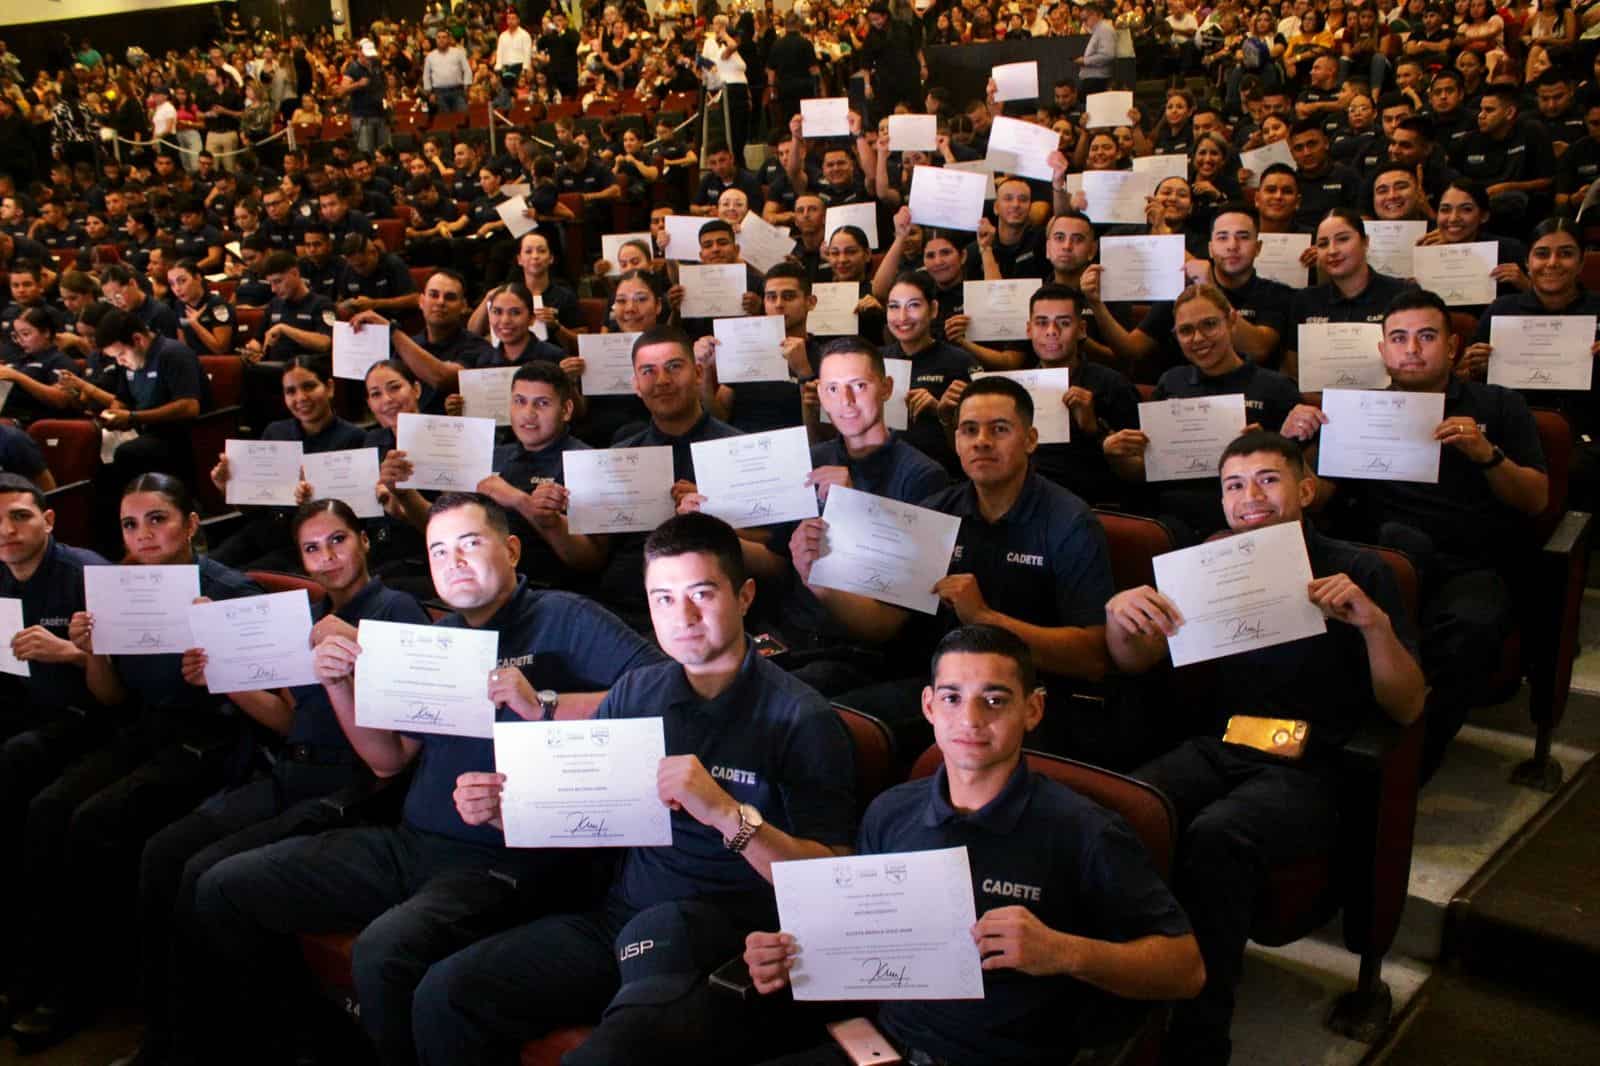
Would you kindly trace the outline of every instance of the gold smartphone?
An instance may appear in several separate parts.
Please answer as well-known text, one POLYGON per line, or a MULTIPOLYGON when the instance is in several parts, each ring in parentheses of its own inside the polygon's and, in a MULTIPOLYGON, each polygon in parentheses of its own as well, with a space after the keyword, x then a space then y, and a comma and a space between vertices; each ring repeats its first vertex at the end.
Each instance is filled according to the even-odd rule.
POLYGON ((1286 759, 1299 759, 1304 753, 1309 731, 1309 723, 1300 720, 1235 715, 1229 718, 1223 738, 1225 742, 1247 746, 1286 759))
POLYGON ((876 1027, 872 1021, 864 1016, 827 1024, 827 1031, 855 1066, 881 1066, 885 1064, 903 1063, 903 1059, 876 1027))

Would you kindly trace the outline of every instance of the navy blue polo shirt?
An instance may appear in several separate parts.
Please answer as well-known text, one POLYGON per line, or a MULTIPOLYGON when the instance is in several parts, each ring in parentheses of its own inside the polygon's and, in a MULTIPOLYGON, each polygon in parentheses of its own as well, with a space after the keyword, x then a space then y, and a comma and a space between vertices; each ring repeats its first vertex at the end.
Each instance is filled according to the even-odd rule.
MULTIPOLYGON (((387 561, 399 559, 420 562, 425 560, 426 546, 423 532, 407 522, 396 519, 385 513, 365 520, 365 527, 374 545, 374 553, 387 561)), ((361 446, 377 448, 380 462, 397 446, 394 430, 376 426, 366 431, 361 446)))
POLYGON ((299 269, 304 283, 311 292, 331 301, 337 295, 339 279, 343 269, 343 261, 331 255, 326 261, 320 264, 309 258, 301 259, 299 269))
MULTIPOLYGON (((554 310, 558 321, 567 329, 576 329, 581 325, 578 298, 575 290, 551 277, 544 290, 534 290, 530 285, 530 292, 539 297, 541 303, 546 307, 554 310)), ((514 280, 526 280, 522 276, 517 276, 514 280)))
POLYGON ((235 304, 242 307, 264 307, 271 302, 272 296, 270 285, 264 280, 247 271, 240 275, 234 293, 235 304))
MULTIPOLYGON (((858 854, 881 854, 966 847, 977 914, 1022 905, 1051 930, 1121 944, 1151 936, 1178 937, 1191 932, 1188 920, 1155 869, 1143 844, 1120 816, 1043 775, 1032 773, 1022 760, 998 796, 977 811, 960 813, 950 803, 947 771, 942 765, 932 778, 907 782, 882 793, 868 808, 858 838, 858 854)), ((892 1001, 879 1006, 879 1025, 900 1042, 952 1063, 1026 1065, 1072 1059, 1074 1035, 1090 1029, 1096 1012, 1114 1004, 1113 996, 1067 976, 1034 977, 1015 969, 984 970, 982 1000, 892 1001)))
MULTIPOLYGON (((1357 628, 1330 618, 1326 633, 1228 657, 1219 662, 1220 682, 1216 726, 1219 733, 1226 715, 1238 714, 1299 719, 1312 723, 1308 739, 1312 755, 1326 754, 1343 745, 1370 714, 1383 715, 1374 700, 1366 642, 1357 628)), ((1418 654, 1417 634, 1391 570, 1378 554, 1354 544, 1325 536, 1308 523, 1303 524, 1311 572, 1318 578, 1344 573, 1391 619, 1395 635, 1415 658, 1418 654)))
MULTIPOLYGON (((1492 318, 1499 317, 1566 315, 1600 315, 1600 295, 1581 289, 1576 299, 1564 307, 1552 310, 1546 308, 1533 292, 1499 296, 1480 316, 1474 336, 1462 344, 1490 342, 1492 318)), ((1587 392, 1525 389, 1517 390, 1532 407, 1558 409, 1570 419, 1577 433, 1593 436, 1600 428, 1600 404, 1595 391, 1600 384, 1597 380, 1587 392)), ((1594 340, 1600 340, 1600 327, 1598 327, 1594 340)))
POLYGON ((137 309, 131 312, 150 332, 158 336, 172 338, 177 338, 179 322, 178 317, 169 306, 146 291, 144 297, 137 309))
MULTIPOLYGON (((55 346, 38 353, 28 353, 13 345, 4 361, 13 368, 39 384, 55 387, 57 371, 78 372, 76 364, 55 346)), ((6 400, 4 411, 7 416, 24 420, 47 416, 52 411, 19 386, 14 386, 6 400)))
MULTIPOLYGON (((1020 240, 1012 245, 1002 242, 997 231, 993 244, 993 252, 1004 279, 1045 278, 1054 274, 1048 259, 1046 248, 1046 236, 1043 226, 1024 226, 1020 240)), ((977 242, 973 241, 965 247, 965 277, 970 280, 985 280, 983 259, 977 242)))
MULTIPOLYGON (((430 340, 425 330, 410 337, 412 341, 438 359, 455 363, 466 368, 495 365, 496 358, 492 348, 483 338, 463 328, 450 336, 437 341, 430 340)), ((427 414, 443 414, 445 394, 423 382, 419 405, 420 412, 427 414)))
MULTIPOLYGON (((1381 274, 1369 268, 1369 282, 1362 292, 1351 298, 1344 297, 1332 282, 1293 291, 1290 309, 1290 322, 1295 323, 1382 323, 1385 311, 1394 297, 1407 290, 1415 287, 1411 282, 1381 274)), ((1294 344, 1294 340, 1285 340, 1286 345, 1294 344)))
MULTIPOLYGON (((519 668, 535 690, 552 689, 560 693, 595 692, 613 688, 628 671, 660 662, 662 654, 598 604, 571 593, 535 590, 519 577, 517 589, 505 605, 483 627, 471 627, 459 613, 449 614, 436 625, 499 632, 499 668, 519 668)), ((460 818, 452 798, 458 776, 468 772, 491 772, 495 769, 493 739, 419 733, 413 737, 421 743, 417 766, 404 806, 404 823, 419 830, 487 846, 504 846, 502 831, 490 825, 468 826, 460 818)), ((522 721, 516 713, 499 706, 496 718, 506 721, 522 721)))
POLYGON ((280 224, 269 218, 263 217, 259 228, 272 251, 294 251, 298 240, 297 227, 292 218, 290 222, 280 224))
MULTIPOLYGON (((515 489, 530 494, 540 485, 546 483, 563 484, 563 454, 575 450, 589 450, 589 445, 564 432, 561 437, 539 449, 530 451, 515 439, 494 449, 492 470, 515 489)), ((542 535, 517 511, 508 511, 512 531, 520 540, 522 549, 518 570, 540 584, 571 588, 578 577, 556 554, 542 535)))
POLYGON ((268 424, 263 431, 260 439, 264 441, 301 442, 305 453, 313 454, 364 447, 367 434, 362 428, 336 416, 317 434, 310 436, 306 435, 304 426, 295 418, 281 419, 268 424))
POLYGON ((807 372, 799 379, 792 377, 782 381, 746 382, 729 386, 734 395, 729 422, 743 433, 755 433, 802 425, 800 381, 814 379, 821 348, 820 340, 808 334, 806 338, 807 372))
MULTIPOLYGON (((1427 535, 1438 552, 1487 567, 1501 567, 1513 564, 1532 520, 1497 500, 1484 472, 1453 447, 1442 446, 1438 484, 1347 480, 1339 483, 1352 489, 1364 506, 1363 538, 1377 541, 1380 525, 1390 522, 1402 523, 1427 535)), ((1512 462, 1543 471, 1547 469, 1536 424, 1525 400, 1516 391, 1499 387, 1451 378, 1446 390, 1444 417, 1472 417, 1488 440, 1502 449, 1512 462)))
MULTIPOLYGON (((207 292, 198 307, 200 324, 212 332, 218 327, 231 327, 234 323, 233 309, 219 293, 207 292)), ((177 340, 198 353, 206 349, 185 317, 189 307, 174 299, 173 310, 179 321, 177 340)))
MULTIPOLYGON (((349 743, 321 683, 290 688, 294 703, 294 713, 286 744, 307 744, 326 752, 351 753, 349 743)), ((352 626, 365 619, 429 625, 429 616, 411 595, 385 586, 381 580, 373 578, 342 607, 331 613, 352 626)), ((330 614, 331 601, 325 597, 311 605, 313 624, 330 614)))
POLYGON ((541 340, 530 332, 528 342, 514 362, 504 359, 504 349, 497 337, 493 344, 476 351, 477 362, 467 368, 471 369, 483 369, 525 364, 540 361, 558 365, 567 355, 566 351, 557 345, 541 340))
POLYGON ((13 426, 0 423, 0 471, 19 474, 31 480, 35 479, 47 469, 47 464, 40 449, 26 432, 13 426))
POLYGON ((199 228, 192 230, 182 226, 173 234, 173 245, 179 259, 194 259, 198 261, 206 258, 211 248, 220 248, 224 243, 221 233, 215 226, 204 224, 199 228))
MULTIPOLYGON (((327 296, 313 290, 297 301, 292 302, 276 297, 268 305, 263 333, 276 325, 282 324, 304 331, 330 336, 337 317, 333 304, 327 296)), ((267 359, 274 361, 288 361, 305 349, 296 341, 280 335, 264 354, 267 359)))
POLYGON ((397 256, 391 253, 384 253, 380 257, 372 272, 364 276, 347 263, 340 275, 337 299, 343 300, 365 297, 376 299, 386 299, 415 292, 415 285, 406 264, 397 256))
MULTIPOLYGON (((1280 344, 1264 358, 1256 361, 1275 370, 1281 362, 1285 338, 1293 346, 1291 306, 1296 291, 1281 283, 1261 276, 1252 271, 1251 278, 1238 288, 1221 287, 1230 303, 1242 319, 1256 326, 1271 328, 1278 334, 1280 344)), ((1186 360, 1175 334, 1175 319, 1170 300, 1154 303, 1137 329, 1159 345, 1158 363, 1161 369, 1184 366, 1186 360)))
POLYGON ((577 193, 584 194, 604 191, 615 184, 615 177, 599 160, 591 157, 582 169, 574 169, 571 165, 564 164, 557 168, 555 175, 556 184, 561 193, 577 193))
MULTIPOLYGON (((977 493, 970 480, 953 485, 924 500, 920 505, 962 519, 948 573, 975 575, 985 601, 995 610, 1029 624, 1044 627, 1087 627, 1104 625, 1104 605, 1114 592, 1105 533, 1088 505, 1068 491, 1030 471, 1012 508, 995 522, 986 521, 979 510, 977 493)), ((1074 685, 1070 679, 1058 678, 1045 682, 1053 697, 1067 697, 1074 685)), ((947 629, 960 625, 953 612, 941 605, 939 620, 947 629)))
MULTIPOLYGON (((1276 432, 1300 399, 1299 387, 1286 376, 1247 361, 1237 369, 1216 377, 1207 377, 1191 364, 1170 369, 1157 381, 1153 399, 1184 398, 1244 394, 1246 424, 1257 423, 1264 429, 1276 432)), ((1205 478, 1150 484, 1155 514, 1181 520, 1198 539, 1227 527, 1221 504, 1219 484, 1214 476, 1205 478)))
POLYGON ((755 175, 741 168, 736 168, 733 180, 725 181, 713 172, 708 171, 703 175, 692 203, 696 205, 712 207, 716 206, 723 192, 730 188, 737 188, 745 192, 751 210, 760 213, 765 201, 761 186, 755 175))
MULTIPOLYGON (((643 574, 643 547, 647 533, 617 535, 611 538, 611 554, 606 569, 602 572, 598 593, 603 602, 621 612, 632 621, 640 621, 646 616, 643 574)), ((653 419, 638 430, 614 441, 614 448, 654 446, 667 446, 672 449, 674 480, 695 481, 691 447, 694 442, 720 439, 740 435, 740 431, 704 412, 695 425, 682 435, 674 436, 662 432, 653 419)))
MULTIPOLYGON (((207 381, 193 352, 175 340, 164 337, 153 338, 147 352, 145 365, 137 371, 125 369, 116 378, 116 397, 129 410, 147 410, 186 398, 196 398, 202 412, 210 406, 210 396, 207 381)), ((142 427, 145 432, 183 435, 188 431, 179 427, 187 424, 142 427)))
POLYGON ((1294 217, 1295 224, 1315 228, 1332 208, 1343 206, 1359 209, 1363 192, 1361 176, 1353 169, 1340 163, 1330 163, 1326 171, 1316 178, 1302 174, 1297 178, 1302 201, 1294 217))
MULTIPOLYGON (((1097 503, 1119 499, 1123 493, 1123 484, 1111 469, 1101 448, 1105 433, 1087 433, 1074 423, 1070 441, 1063 443, 1041 444, 1035 450, 1032 461, 1036 472, 1088 502, 1097 503)), ((1070 369, 1069 379, 1072 386, 1085 388, 1093 395, 1096 418, 1108 432, 1137 427, 1139 394, 1128 378, 1115 369, 1081 357, 1077 366, 1070 369)), ((1042 366, 1030 350, 1028 366, 1042 366)))
MULTIPOLYGON (((21 599, 23 626, 41 626, 58 638, 67 639, 70 619, 75 612, 86 609, 82 571, 85 566, 107 565, 107 561, 94 552, 66 545, 51 537, 39 566, 27 581, 17 581, 8 567, 0 567, 0 596, 21 599)), ((87 710, 95 708, 96 702, 86 686, 84 669, 68 664, 35 661, 30 664, 30 677, 14 679, 27 695, 28 703, 40 710, 72 707, 87 710)))
MULTIPOLYGON (((908 356, 897 340, 892 340, 880 351, 883 358, 912 359, 912 372, 909 389, 926 389, 937 401, 953 381, 970 381, 972 372, 982 367, 970 353, 945 341, 937 341, 914 356, 908 356)), ((938 417, 935 405, 928 408, 908 428, 904 439, 952 471, 960 466, 948 442, 945 429, 938 417)))
MULTIPOLYGON (((667 756, 694 755, 734 800, 757 807, 766 822, 794 837, 833 846, 850 845, 855 821, 853 749, 843 725, 821 694, 763 658, 749 645, 737 676, 725 692, 707 701, 693 690, 680 663, 665 662, 634 671, 615 684, 598 709, 596 719, 662 717, 667 756)), ((628 849, 611 890, 612 899, 634 911, 677 899, 710 899, 755 926, 776 918, 771 886, 743 857, 727 849, 719 832, 680 810, 671 812, 673 846, 628 849)))
MULTIPOLYGON (((130 699, 137 701, 148 710, 172 712, 201 710, 222 703, 222 697, 208 692, 205 688, 188 684, 181 675, 181 654, 157 655, 113 655, 111 659, 114 669, 128 691, 130 699)), ((215 602, 263 594, 264 590, 243 573, 217 562, 207 555, 197 558, 200 595, 215 602)))

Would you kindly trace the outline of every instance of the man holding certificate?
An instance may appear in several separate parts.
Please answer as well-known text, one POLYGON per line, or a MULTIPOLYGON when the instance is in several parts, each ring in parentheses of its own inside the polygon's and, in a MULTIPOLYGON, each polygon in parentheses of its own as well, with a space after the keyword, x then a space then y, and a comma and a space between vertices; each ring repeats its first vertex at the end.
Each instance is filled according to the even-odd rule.
MULTIPOLYGON (((1529 519, 1544 510, 1550 489, 1536 424, 1524 400, 1513 390, 1461 380, 1452 374, 1457 343, 1444 302, 1434 293, 1412 289, 1393 300, 1384 318, 1381 353, 1396 392, 1443 395, 1443 419, 1432 432, 1441 449, 1436 483, 1342 478, 1337 490, 1356 493, 1357 538, 1404 550, 1416 565, 1421 582, 1421 660, 1430 685, 1423 763, 1424 780, 1437 769, 1470 708, 1488 692, 1513 615, 1512 585, 1525 556, 1529 519)), ((1283 426, 1287 436, 1310 440, 1330 418, 1320 410, 1299 406, 1283 426)))
POLYGON ((630 670, 657 661, 660 655, 614 617, 584 598, 563 592, 535 591, 515 573, 520 546, 499 506, 483 496, 447 493, 434 502, 426 533, 434 586, 455 612, 432 627, 398 627, 400 637, 366 652, 354 635, 330 633, 315 648, 316 669, 342 729, 358 755, 382 778, 415 766, 400 826, 350 829, 284 842, 229 858, 205 873, 195 891, 199 938, 217 954, 212 973, 235 981, 219 1011, 221 1022, 262 1049, 279 1046, 284 992, 296 978, 263 963, 279 957, 282 939, 302 930, 366 927, 356 943, 354 977, 366 1029, 386 1063, 412 1060, 412 997, 427 966, 523 915, 581 897, 590 873, 580 855, 508 851, 494 827, 463 823, 452 801, 459 775, 493 768, 493 745, 488 737, 414 732, 412 707, 391 700, 358 713, 357 660, 370 655, 363 674, 391 687, 438 687, 444 676, 423 656, 407 653, 407 633, 416 628, 433 637, 497 637, 497 661, 471 690, 440 690, 437 703, 487 698, 499 717, 533 719, 589 715, 606 690, 630 670), (386 725, 358 724, 357 713, 386 715, 386 725))
POLYGON ((716 352, 722 342, 715 336, 704 336, 695 341, 695 359, 705 372, 704 390, 710 411, 745 434, 801 425, 800 383, 813 379, 818 342, 807 333, 807 315, 816 303, 806 271, 797 264, 783 261, 768 271, 762 283, 764 315, 783 318, 781 353, 788 377, 784 380, 744 381, 731 385, 718 383, 716 352))
MULTIPOLYGON (((423 1065, 514 1063, 522 1043, 564 1025, 604 1019, 583 1045, 564 1056, 568 1065, 750 1058, 768 1034, 741 1025, 741 1015, 705 977, 739 950, 747 933, 775 921, 770 869, 776 862, 833 856, 849 849, 854 813, 848 736, 823 697, 764 659, 744 636, 745 618, 756 589, 745 573, 738 536, 728 525, 707 515, 684 513, 660 525, 645 544, 645 578, 656 639, 675 661, 640 668, 620 680, 593 714, 598 724, 610 719, 662 718, 667 752, 656 773, 658 799, 672 809, 672 846, 628 848, 605 897, 590 897, 575 913, 546 917, 476 944, 433 966, 415 995, 417 1051, 423 1065)), ((500 774, 472 773, 461 778, 456 796, 462 820, 495 833, 504 781, 500 774)))
MULTIPOLYGON (((1027 643, 1000 627, 970 624, 945 635, 934 653, 932 680, 920 693, 921 711, 930 724, 944 762, 933 776, 899 785, 880 795, 867 810, 857 837, 857 853, 871 855, 965 847, 979 919, 969 932, 982 958, 982 997, 935 1001, 886 997, 876 1012, 877 1026, 906 1061, 1007 1064, 1071 1061, 1076 1042, 1113 998, 1165 1000, 1193 997, 1205 979, 1199 951, 1185 916, 1122 819, 1026 766, 1021 746, 1046 711, 1027 643)), ((746 938, 744 957, 757 991, 768 996, 823 964, 825 944, 800 943, 790 933, 754 932, 746 938)), ((843 1060, 825 1038, 812 1050, 773 1061, 769 1066, 834 1066, 843 1060)), ((891 940, 868 916, 862 930, 873 935, 868 954, 891 940)))
MULTIPOLYGON (((1168 370, 1156 384, 1155 401, 1243 395, 1245 424, 1277 428, 1299 401, 1299 391, 1290 379, 1241 358, 1232 344, 1236 313, 1226 295, 1214 285, 1201 284, 1188 287, 1173 304, 1174 333, 1189 365, 1168 370)), ((1181 543, 1193 543, 1224 527, 1224 518, 1207 477, 1168 481, 1152 491, 1145 508, 1173 527, 1181 543)), ((1113 470, 1127 482, 1147 481, 1146 459, 1154 427, 1116 431, 1105 438, 1103 448, 1113 470)), ((1214 439, 1216 456, 1229 436, 1214 439)))
POLYGON ((762 309, 762 278, 760 273, 744 262, 733 226, 722 218, 710 219, 699 228, 699 262, 701 266, 743 267, 743 282, 737 293, 724 291, 722 285, 708 283, 703 286, 704 291, 687 292, 685 283, 681 281, 669 290, 668 299, 673 308, 682 315, 681 327, 693 339, 712 334, 714 317, 732 314, 731 307, 712 315, 696 308, 708 304, 719 307, 737 298, 740 312, 747 315, 760 314, 762 309), (686 300, 690 306, 685 310, 686 300))
MULTIPOLYGON (((1261 584, 1263 599, 1297 599, 1327 619, 1324 633, 1265 646, 1260 616, 1237 621, 1240 651, 1219 660, 1220 680, 1214 733, 1190 739, 1136 774, 1172 798, 1183 826, 1174 884, 1204 954, 1206 981, 1201 996, 1177 1008, 1168 1045, 1185 1049, 1184 1063, 1219 1064, 1228 1061, 1234 995, 1264 868, 1332 847, 1337 831, 1336 752, 1374 709, 1405 725, 1423 712, 1424 680, 1415 658, 1416 638, 1393 577, 1383 560, 1355 545, 1325 537, 1302 518, 1317 489, 1295 443, 1275 433, 1253 430, 1228 444, 1221 463, 1221 496, 1230 530, 1241 533, 1301 524, 1312 581, 1298 585, 1282 552, 1257 559, 1249 581, 1261 584)), ((1208 609, 1208 602, 1178 603, 1158 590, 1145 585, 1119 593, 1105 605, 1106 635, 1113 663, 1126 674, 1144 673, 1168 657, 1168 642, 1208 609)), ((1227 539, 1203 547, 1226 549, 1227 539)))

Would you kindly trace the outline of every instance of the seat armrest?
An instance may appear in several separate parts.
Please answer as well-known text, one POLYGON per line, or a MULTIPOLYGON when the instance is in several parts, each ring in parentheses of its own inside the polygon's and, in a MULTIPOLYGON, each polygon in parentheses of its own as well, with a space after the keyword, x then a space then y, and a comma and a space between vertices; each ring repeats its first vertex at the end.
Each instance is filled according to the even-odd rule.
POLYGON ((348 786, 319 800, 322 806, 333 813, 343 825, 397 822, 412 772, 409 768, 398 774, 384 778, 364 772, 348 786))
POLYGON ((1579 619, 1593 534, 1593 515, 1580 511, 1565 511, 1539 552, 1531 576, 1533 586, 1522 599, 1521 610, 1523 669, 1530 686, 1529 714, 1540 729, 1540 749, 1547 752, 1550 733, 1563 717, 1570 687, 1573 661, 1579 651, 1579 619))
POLYGON ((1421 716, 1407 726, 1373 716, 1342 749, 1339 775, 1340 833, 1335 876, 1339 879, 1346 946, 1358 955, 1383 955, 1394 940, 1407 894, 1415 826, 1425 719, 1421 716))
POLYGON ((1577 554, 1580 547, 1585 546, 1590 537, 1593 518, 1591 514, 1581 511, 1566 511, 1541 549, 1545 555, 1555 555, 1567 557, 1577 554))

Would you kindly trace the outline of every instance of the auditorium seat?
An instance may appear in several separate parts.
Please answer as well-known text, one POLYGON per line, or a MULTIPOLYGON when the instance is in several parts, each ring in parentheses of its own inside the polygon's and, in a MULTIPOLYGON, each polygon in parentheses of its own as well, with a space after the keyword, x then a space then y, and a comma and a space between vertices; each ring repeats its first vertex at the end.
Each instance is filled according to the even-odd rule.
POLYGON ((264 332, 263 324, 266 312, 264 307, 236 306, 235 310, 236 316, 236 326, 234 340, 234 349, 242 351, 245 344, 251 340, 260 340, 264 332))
POLYGON ((217 293, 227 302, 232 303, 237 287, 237 280, 230 278, 208 283, 210 290, 217 293))
POLYGON ((414 285, 419 294, 423 291, 429 278, 435 273, 437 268, 431 267, 410 266, 408 269, 414 285))
POLYGON ((250 570, 246 575, 269 594, 305 590, 311 603, 319 603, 326 594, 324 587, 313 579, 280 571, 250 570))
POLYGON ((191 439, 193 450, 193 470, 191 483, 203 516, 215 516, 225 513, 228 509, 223 497, 210 478, 210 473, 223 452, 226 440, 239 437, 239 418, 243 384, 243 363, 237 356, 199 356, 201 368, 208 378, 213 406, 194 421, 191 439))
POLYGON ((1114 585, 1118 592, 1144 585, 1154 585, 1153 558, 1175 549, 1175 540, 1169 529, 1156 519, 1096 508, 1094 512, 1106 534, 1114 585))
POLYGON ((562 223, 563 233, 562 261, 559 265, 564 269, 569 281, 575 289, 587 263, 593 263, 595 257, 588 252, 587 231, 587 207, 580 193, 560 193, 557 201, 569 209, 575 217, 562 223))
POLYGON ((95 542, 93 525, 94 485, 93 480, 64 481, 57 477, 57 487, 44 494, 45 508, 54 512, 53 535, 63 543, 78 546, 90 545, 95 542))
POLYGON ((580 297, 578 301, 578 311, 581 328, 586 332, 599 333, 604 330, 609 305, 606 300, 595 297, 580 297))
POLYGON ((1587 250, 1584 255, 1580 276, 1580 280, 1584 289, 1591 292, 1600 291, 1600 251, 1594 250, 1587 250))
POLYGON ((382 243, 386 251, 398 254, 404 249, 406 221, 400 218, 380 218, 374 220, 378 238, 382 243))
MULTIPOLYGON (((465 112, 439 112, 434 114, 428 130, 434 133, 455 131, 467 125, 469 115, 465 112)), ((482 125, 487 126, 487 114, 485 109, 482 125)), ((482 108, 486 105, 474 105, 482 108)))
POLYGON ((40 449, 51 472, 59 485, 93 478, 100 464, 100 430, 96 424, 86 419, 40 419, 27 426, 28 435, 40 449))

